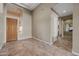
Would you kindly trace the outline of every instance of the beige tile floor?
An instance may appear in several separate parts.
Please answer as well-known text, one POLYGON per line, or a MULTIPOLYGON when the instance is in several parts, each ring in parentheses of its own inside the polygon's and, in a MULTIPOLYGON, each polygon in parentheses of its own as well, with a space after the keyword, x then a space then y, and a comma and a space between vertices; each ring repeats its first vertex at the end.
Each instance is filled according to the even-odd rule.
POLYGON ((58 47, 66 50, 70 52, 72 52, 72 32, 64 32, 64 37, 62 38, 58 37, 60 38, 53 44, 58 47))
POLYGON ((38 41, 34 39, 25 39, 27 40, 14 41, 6 43, 6 44, 0 51, 0 55, 3 56, 71 56, 74 55, 70 52, 62 48, 58 47, 54 45, 50 46, 44 43, 38 41))
POLYGON ((66 36, 63 38, 59 38, 54 44, 55 46, 61 48, 70 52, 72 52, 72 40, 70 36, 66 36))

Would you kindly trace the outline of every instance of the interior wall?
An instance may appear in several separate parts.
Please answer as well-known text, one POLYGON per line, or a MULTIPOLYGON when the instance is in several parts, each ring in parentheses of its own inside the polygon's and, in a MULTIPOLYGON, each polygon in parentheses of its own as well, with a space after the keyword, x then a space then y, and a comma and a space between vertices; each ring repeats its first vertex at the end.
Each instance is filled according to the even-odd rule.
POLYGON ((46 4, 40 4, 33 12, 33 21, 32 26, 33 24, 33 31, 32 29, 33 33, 32 32, 33 36, 33 37, 38 39, 44 42, 50 43, 50 25, 51 15, 50 17, 51 13, 50 11, 51 11, 49 7, 48 6, 50 5, 46 4))
MULTIPOLYGON (((33 23, 32 24, 33 25, 33 30, 32 31, 34 32, 32 33, 34 38, 39 39, 40 41, 47 43, 51 45, 53 42, 52 42, 52 38, 54 36, 54 34, 56 34, 55 32, 54 34, 52 33, 51 35, 51 28, 54 24, 52 25, 52 23, 51 23, 51 14, 52 14, 52 11, 51 8, 53 6, 53 4, 49 4, 47 3, 47 4, 41 4, 37 8, 34 9, 34 11, 33 11, 33 23), (53 36, 52 35, 53 34, 53 36)), ((53 16, 56 15, 54 14, 52 17, 53 17, 53 20, 57 18, 54 17, 53 16)), ((53 30, 52 30, 53 31, 53 30)))
POLYGON ((59 36, 62 36, 62 21, 60 17, 59 20, 59 36))
POLYGON ((4 43, 5 37, 5 19, 3 9, 3 5, 4 4, 0 3, 0 49, 1 49, 4 43))
POLYGON ((4 4, 0 3, 0 13, 3 13, 3 5, 4 4))
POLYGON ((73 4, 73 43, 72 52, 77 55, 79 55, 79 4, 73 4))
POLYGON ((64 37, 64 31, 63 33, 64 29, 64 23, 62 19, 60 17, 59 19, 59 35, 60 37, 64 37))
POLYGON ((20 26, 23 28, 21 30, 23 31, 19 32, 18 39, 20 40, 25 39, 32 38, 32 17, 31 12, 23 9, 22 11, 23 13, 22 17, 21 15, 19 20, 20 22, 20 26))
POLYGON ((51 22, 50 20, 51 24, 50 27, 51 25, 51 30, 50 34, 52 35, 50 35, 53 43, 54 42, 57 40, 58 34, 58 22, 59 24, 58 19, 58 15, 54 12, 52 10, 51 17, 51 22))

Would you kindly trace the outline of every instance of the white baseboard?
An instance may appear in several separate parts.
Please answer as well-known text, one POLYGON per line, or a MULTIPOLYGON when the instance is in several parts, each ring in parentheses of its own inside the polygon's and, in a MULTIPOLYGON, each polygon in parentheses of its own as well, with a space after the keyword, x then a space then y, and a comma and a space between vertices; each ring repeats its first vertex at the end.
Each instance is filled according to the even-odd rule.
POLYGON ((51 46, 53 44, 48 42, 47 42, 38 38, 34 37, 32 37, 32 38, 37 40, 41 42, 43 42, 51 46))
POLYGON ((18 40, 22 40, 32 38, 32 36, 28 36, 23 38, 18 38, 18 40))
POLYGON ((0 46, 0 49, 2 49, 2 46, 0 46))
POLYGON ((1 50, 2 48, 4 44, 3 43, 0 47, 1 50))
POLYGON ((73 54, 79 56, 79 53, 72 51, 73 54))

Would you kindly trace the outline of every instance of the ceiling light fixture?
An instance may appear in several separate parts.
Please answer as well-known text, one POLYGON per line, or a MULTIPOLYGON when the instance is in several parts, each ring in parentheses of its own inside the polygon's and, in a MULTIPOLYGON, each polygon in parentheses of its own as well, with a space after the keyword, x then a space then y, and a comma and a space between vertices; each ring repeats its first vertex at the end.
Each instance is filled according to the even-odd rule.
POLYGON ((63 13, 66 13, 68 11, 64 10, 63 13))

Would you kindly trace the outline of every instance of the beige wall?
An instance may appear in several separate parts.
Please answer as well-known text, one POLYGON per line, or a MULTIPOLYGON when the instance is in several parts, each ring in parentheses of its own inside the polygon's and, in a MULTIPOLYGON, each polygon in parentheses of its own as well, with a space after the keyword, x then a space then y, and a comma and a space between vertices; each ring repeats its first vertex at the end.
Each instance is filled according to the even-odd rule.
POLYGON ((72 52, 75 54, 79 55, 79 4, 74 4, 73 11, 73 43, 72 52))
POLYGON ((51 21, 50 27, 51 25, 50 29, 51 27, 50 32, 50 40, 52 40, 51 43, 53 43, 57 40, 58 34, 58 16, 55 12, 51 11, 51 19, 50 23, 51 21))
POLYGON ((0 13, 3 13, 3 5, 4 4, 0 3, 0 13))
POLYGON ((51 10, 51 6, 54 6, 51 4, 40 4, 33 12, 33 25, 32 23, 33 27, 33 31, 32 29, 33 33, 32 32, 33 36, 33 37, 38 38, 40 40, 49 44, 52 44, 52 40, 50 39, 51 35, 51 17, 52 11, 51 10))
POLYGON ((59 36, 63 35, 62 34, 62 21, 60 17, 59 19, 59 36))
POLYGON ((22 14, 22 9, 24 9, 20 7, 10 3, 5 5, 7 10, 6 13, 7 11, 7 15, 5 16, 11 16, 20 17, 22 14))
POLYGON ((5 19, 3 11, 3 5, 4 4, 0 3, 0 50, 2 48, 5 38, 5 19))
POLYGON ((19 20, 20 22, 21 27, 22 25, 22 32, 20 33, 18 33, 18 40, 26 39, 31 38, 32 38, 32 17, 31 12, 23 9, 22 12, 23 12, 22 17, 21 15, 19 20))
POLYGON ((42 4, 38 6, 33 12, 33 25, 32 23, 33 27, 33 37, 37 38, 41 40, 49 43, 50 41, 50 10, 46 4, 42 4))

